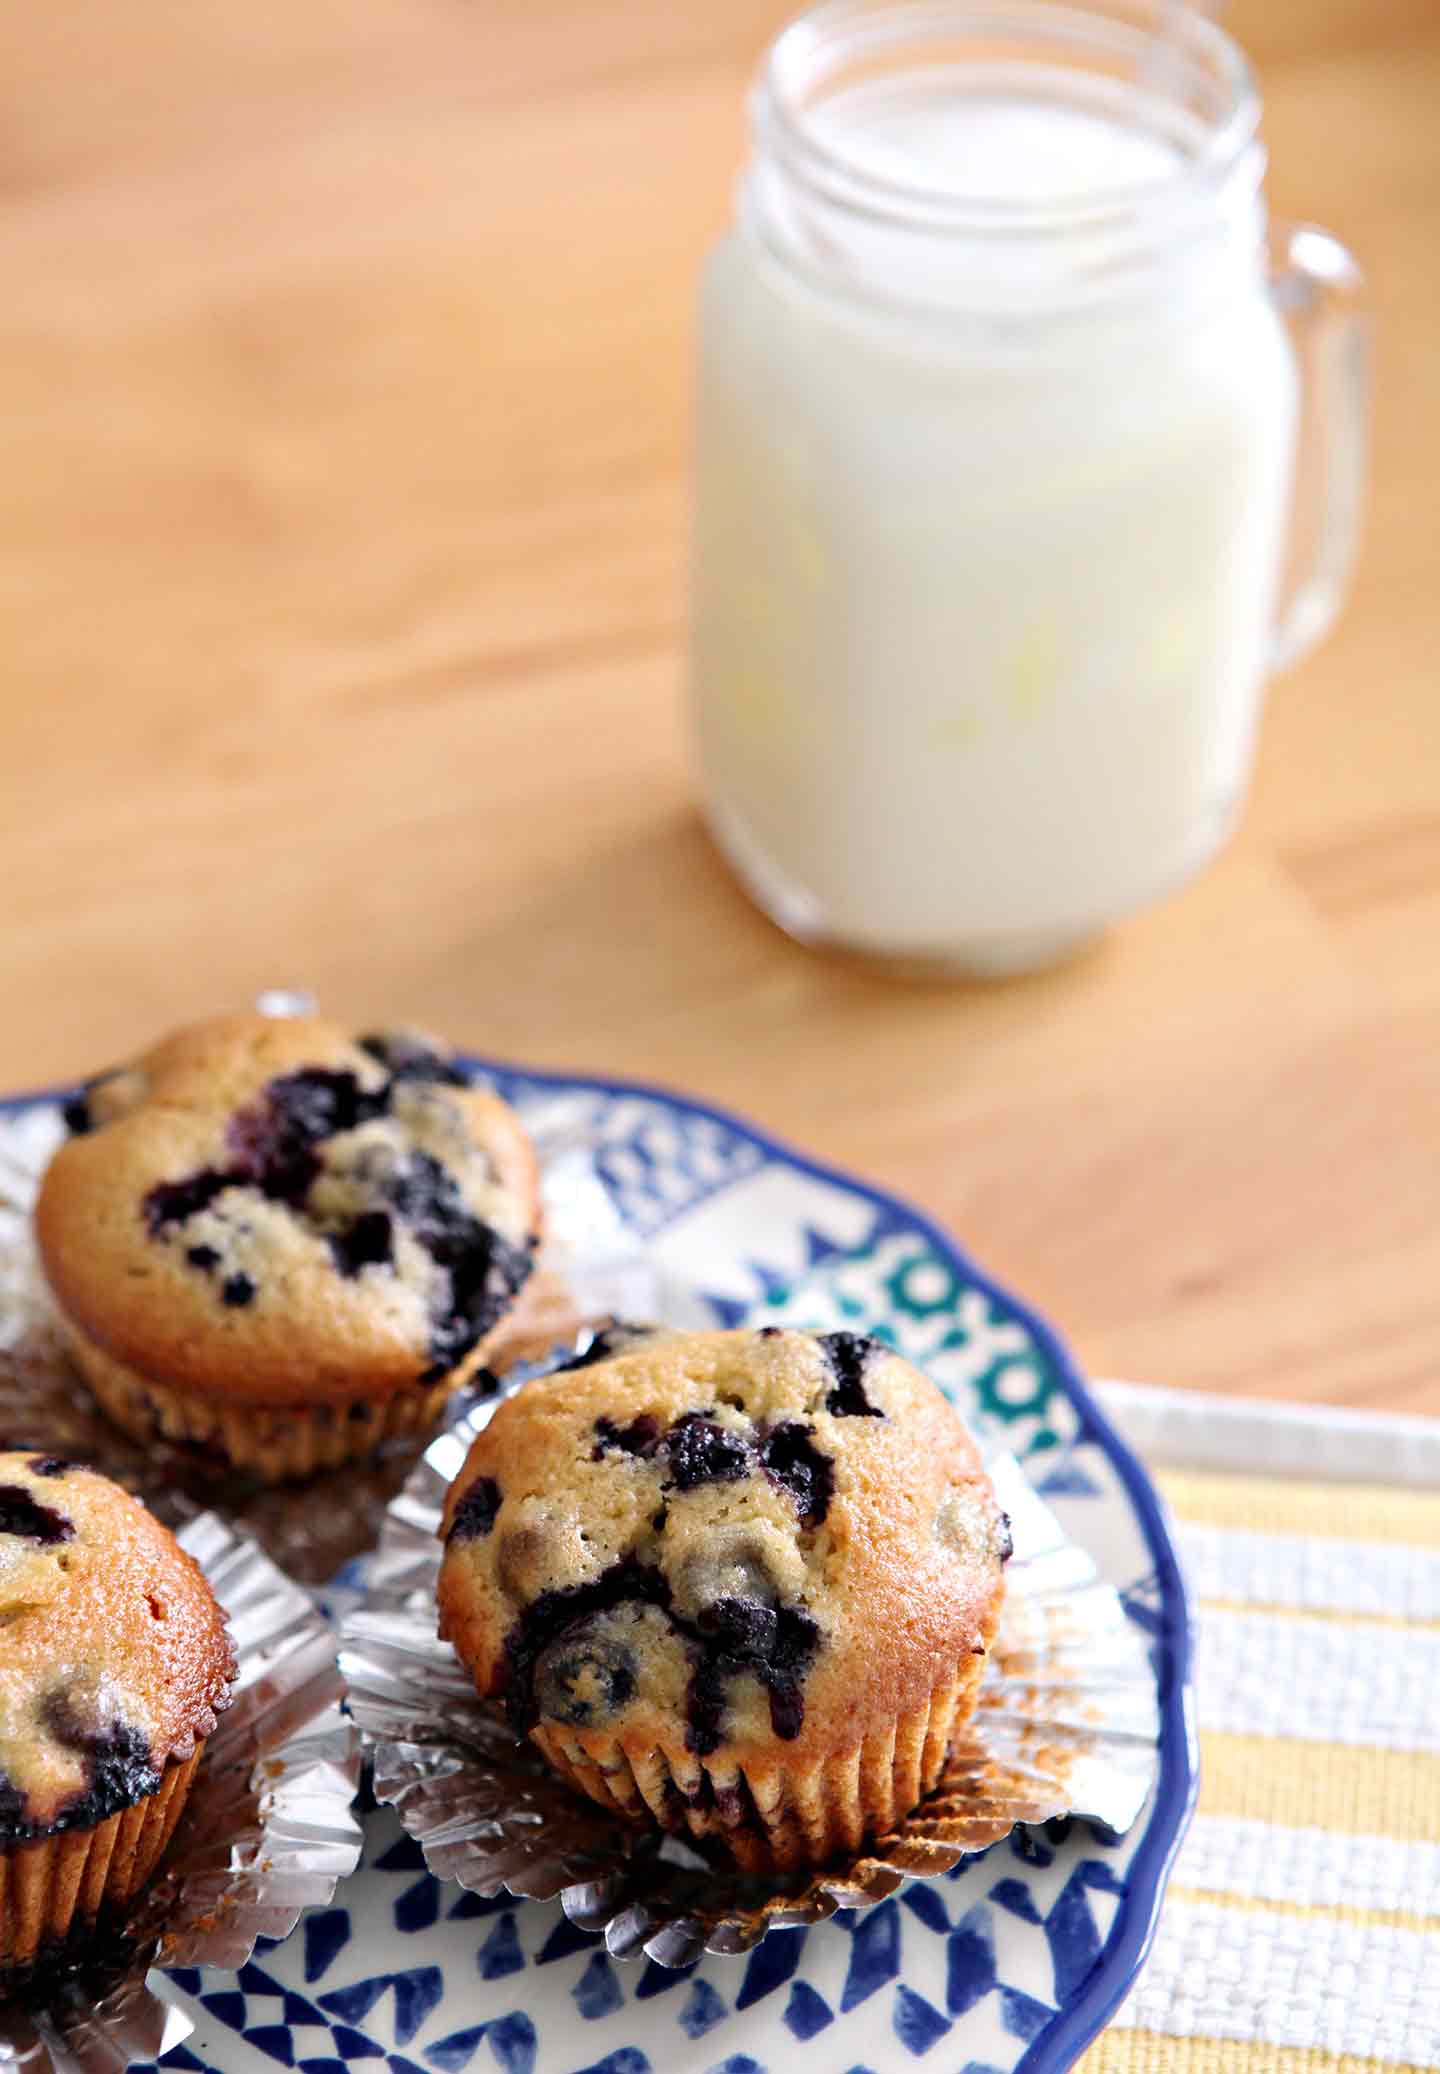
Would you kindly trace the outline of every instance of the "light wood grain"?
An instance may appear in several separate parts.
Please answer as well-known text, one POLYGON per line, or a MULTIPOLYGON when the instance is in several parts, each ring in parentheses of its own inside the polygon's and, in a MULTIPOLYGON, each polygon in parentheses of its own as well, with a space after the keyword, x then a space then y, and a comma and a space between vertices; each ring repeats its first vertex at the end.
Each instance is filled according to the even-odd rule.
POLYGON ((715 862, 695 818, 681 702, 692 276, 728 205, 746 73, 782 10, 762 0, 689 10, 662 0, 265 0, 132 0, 122 9, 55 0, 0 12, 0 385, 7 431, 0 480, 0 878, 5 906, 0 1086, 45 1083, 100 1065, 171 1021, 298 980, 341 1015, 414 1018, 502 1056, 650 1076, 700 1091, 916 1197, 1055 1317, 1092 1369, 1202 1386, 1440 1411, 1440 697, 1435 680, 1440 298, 1440 24, 1432 0, 1245 0, 1228 19, 1256 56, 1267 96, 1276 207, 1329 223, 1368 261, 1381 325, 1377 463, 1368 546, 1351 610, 1329 646, 1271 695, 1257 787, 1237 842, 1208 877, 1062 973, 994 989, 896 985, 795 950, 749 909, 715 862))

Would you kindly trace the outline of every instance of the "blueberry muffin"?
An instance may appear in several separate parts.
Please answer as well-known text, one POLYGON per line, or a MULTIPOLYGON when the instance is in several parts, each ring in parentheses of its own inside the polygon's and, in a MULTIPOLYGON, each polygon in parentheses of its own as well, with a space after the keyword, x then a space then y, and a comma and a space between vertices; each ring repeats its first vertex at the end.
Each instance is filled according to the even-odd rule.
POLYGON ((0 1453, 0 1983, 130 1898, 150 1877, 175 1830, 216 1713, 228 1703, 235 1662, 225 1621, 198 1566, 138 1501, 100 1475, 49 1456, 0 1453))
POLYGON ((391 1435, 429 1429, 453 1388, 484 1360, 486 1343, 531 1273, 539 1213, 535 1158, 516 1115, 431 1043, 409 1035, 354 1036, 327 1021, 240 1016, 183 1029, 130 1065, 95 1079, 66 1110, 71 1133, 46 1172, 35 1212, 39 1253, 82 1372, 107 1413, 127 1431, 215 1454, 271 1483, 364 1457, 391 1435))
POLYGON ((884 1346, 861 1337, 768 1328, 757 1330, 602 1334, 580 1362, 522 1386, 478 1437, 446 1503, 439 1622, 484 1697, 496 1696, 553 1767, 605 1808, 723 1844, 744 1868, 765 1875, 823 1862, 894 1826, 938 1781, 952 1738, 971 1713, 999 1614, 1010 1534, 969 1432, 936 1386, 884 1346))

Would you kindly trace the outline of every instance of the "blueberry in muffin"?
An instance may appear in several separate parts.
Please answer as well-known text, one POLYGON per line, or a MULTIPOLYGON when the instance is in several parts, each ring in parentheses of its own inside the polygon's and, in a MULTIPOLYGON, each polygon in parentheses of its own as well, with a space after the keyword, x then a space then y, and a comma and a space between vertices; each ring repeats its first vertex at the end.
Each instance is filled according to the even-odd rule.
POLYGON ((631 1328, 600 1338, 572 1365, 523 1385, 478 1437, 447 1499, 439 1589, 440 1625, 484 1697, 493 1697, 557 1770, 597 1802, 626 1816, 722 1843, 744 1867, 765 1874, 823 1862, 894 1826, 937 1783, 953 1738, 972 1712, 1000 1609, 1010 1535, 970 1433, 936 1386, 882 1344, 851 1334, 782 1330, 642 1333, 631 1328))
POLYGON ((76 1942, 103 1912, 127 1901, 150 1877, 174 1832, 216 1713, 228 1703, 235 1659, 223 1617, 198 1566, 138 1501, 99 1475, 52 1456, 0 1453, 0 1987, 52 1946, 76 1942))
POLYGON ((96 1078, 67 1107, 70 1136, 47 1169, 35 1213, 39 1252, 82 1372, 105 1409, 126 1430, 210 1451, 271 1482, 364 1457, 389 1435, 429 1429, 451 1391, 483 1361, 485 1346, 531 1273, 538 1235, 538 1178, 532 1150, 515 1114, 436 1044, 405 1032, 357 1036, 320 1020, 238 1016, 183 1029, 131 1064, 96 1078))

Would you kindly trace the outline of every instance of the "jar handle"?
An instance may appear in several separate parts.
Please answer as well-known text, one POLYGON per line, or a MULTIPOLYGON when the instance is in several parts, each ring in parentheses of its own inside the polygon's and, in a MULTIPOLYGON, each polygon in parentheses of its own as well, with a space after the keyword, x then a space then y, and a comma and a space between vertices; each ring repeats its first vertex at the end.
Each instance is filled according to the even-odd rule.
POLYGON ((1302 399, 1287 574, 1272 642, 1272 668, 1284 669, 1303 656, 1331 629, 1348 589, 1358 544, 1368 461, 1371 384, 1370 328, 1361 270, 1347 249, 1327 231, 1307 224, 1279 224, 1271 232, 1271 286, 1276 305, 1292 331, 1300 367, 1302 399))

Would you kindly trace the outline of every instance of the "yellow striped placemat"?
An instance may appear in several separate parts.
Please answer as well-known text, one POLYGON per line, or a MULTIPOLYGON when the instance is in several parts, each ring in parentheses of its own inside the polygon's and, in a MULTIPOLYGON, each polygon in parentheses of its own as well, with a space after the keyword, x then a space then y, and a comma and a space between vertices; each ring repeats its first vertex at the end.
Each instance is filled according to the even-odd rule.
POLYGON ((1197 1682, 1202 1778, 1198 1812, 1175 1869, 1151 1956, 1121 2015, 1078 2064, 1085 2074, 1373 2074, 1440 2069, 1440 1490, 1266 1477, 1209 1471, 1163 1471, 1156 1477, 1170 1505, 1198 1619, 1197 1682))

